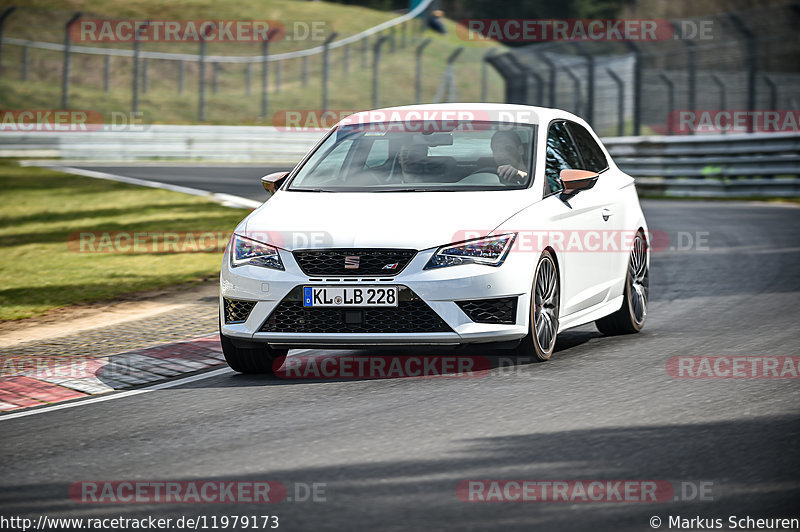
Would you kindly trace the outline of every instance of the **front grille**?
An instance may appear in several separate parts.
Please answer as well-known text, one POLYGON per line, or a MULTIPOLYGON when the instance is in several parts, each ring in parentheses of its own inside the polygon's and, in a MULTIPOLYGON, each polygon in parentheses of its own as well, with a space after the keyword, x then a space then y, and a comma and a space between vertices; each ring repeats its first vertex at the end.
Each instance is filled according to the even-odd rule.
POLYGON ((281 301, 261 327, 260 332, 315 333, 419 333, 452 332, 451 328, 418 296, 407 287, 402 286, 398 288, 398 307, 375 307, 342 309, 329 307, 315 308, 304 307, 302 299, 302 287, 296 287, 281 301))
POLYGON ((231 324, 242 323, 246 321, 255 304, 255 301, 237 300, 235 299, 223 298, 224 306, 224 316, 226 324, 231 324))
POLYGON ((480 323, 507 324, 516 324, 517 297, 507 297, 504 298, 456 301, 458 305, 473 322, 480 323))
POLYGON ((313 276, 393 276, 401 272, 416 254, 417 250, 405 249, 367 249, 363 248, 347 249, 335 248, 337 249, 307 250, 294 251, 293 255, 299 266, 306 275, 313 276), (348 259, 348 263, 352 266, 357 263, 358 268, 346 268, 346 257, 358 257, 358 260, 348 259))

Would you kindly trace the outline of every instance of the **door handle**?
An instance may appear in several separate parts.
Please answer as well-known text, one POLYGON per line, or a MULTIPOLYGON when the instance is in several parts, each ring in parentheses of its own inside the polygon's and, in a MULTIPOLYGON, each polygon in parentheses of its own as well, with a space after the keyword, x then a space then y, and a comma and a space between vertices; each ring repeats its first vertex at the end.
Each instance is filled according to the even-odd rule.
POLYGON ((602 216, 604 221, 608 221, 608 220, 612 215, 613 214, 611 210, 609 209, 603 209, 602 212, 602 216))

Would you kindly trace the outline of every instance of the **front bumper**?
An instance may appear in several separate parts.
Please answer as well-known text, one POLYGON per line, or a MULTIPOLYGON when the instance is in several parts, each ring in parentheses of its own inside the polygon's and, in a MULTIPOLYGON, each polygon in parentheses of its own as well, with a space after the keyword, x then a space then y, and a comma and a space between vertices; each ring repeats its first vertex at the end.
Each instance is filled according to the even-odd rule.
POLYGON ((469 343, 502 342, 518 340, 527 334, 530 303, 530 291, 533 268, 525 254, 510 254, 502 266, 464 265, 428 270, 422 269, 436 250, 420 251, 401 273, 392 277, 345 278, 341 277, 309 277, 301 271, 290 252, 280 250, 281 259, 286 269, 281 271, 248 265, 231 268, 228 255, 224 256, 220 279, 220 320, 223 334, 229 337, 261 342, 278 347, 316 347, 402 345, 455 345, 469 343), (332 286, 356 284, 406 286, 435 312, 447 326, 448 332, 375 333, 331 332, 261 332, 262 327, 279 304, 298 286, 332 286), (455 301, 501 298, 516 297, 516 318, 513 324, 475 323, 455 301), (223 298, 255 302, 243 323, 224 323, 223 298))

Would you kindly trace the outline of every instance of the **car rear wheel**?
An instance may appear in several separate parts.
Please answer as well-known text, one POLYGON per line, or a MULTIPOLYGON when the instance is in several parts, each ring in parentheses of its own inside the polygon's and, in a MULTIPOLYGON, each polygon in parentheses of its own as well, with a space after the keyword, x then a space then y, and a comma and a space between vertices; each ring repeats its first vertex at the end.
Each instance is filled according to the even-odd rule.
POLYGON ((643 327, 646 320, 649 288, 649 270, 647 262, 647 253, 648 245, 643 233, 639 232, 636 236, 629 259, 622 307, 613 314, 597 320, 595 323, 598 330, 605 335, 629 334, 639 332, 643 327))
POLYGON ((273 364, 278 357, 287 356, 288 350, 284 349, 273 349, 264 344, 251 343, 247 348, 237 341, 238 345, 235 344, 233 340, 220 333, 220 339, 223 353, 227 363, 234 371, 247 374, 266 374, 273 373, 273 364))
POLYGON ((541 256, 537 265, 532 289, 531 304, 528 335, 522 339, 518 349, 519 355, 528 356, 533 353, 538 361, 544 361, 550 358, 554 350, 558 330, 559 318, 559 302, 560 294, 559 277, 552 254, 546 250, 541 256))

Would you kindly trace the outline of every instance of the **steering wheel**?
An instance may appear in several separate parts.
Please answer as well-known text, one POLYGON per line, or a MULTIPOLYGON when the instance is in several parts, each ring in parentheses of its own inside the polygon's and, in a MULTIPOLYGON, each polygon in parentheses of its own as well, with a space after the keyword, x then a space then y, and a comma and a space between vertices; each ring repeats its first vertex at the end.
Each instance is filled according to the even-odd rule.
POLYGON ((497 166, 493 166, 495 167, 484 167, 477 170, 471 173, 470 175, 480 173, 489 173, 497 175, 497 166))

